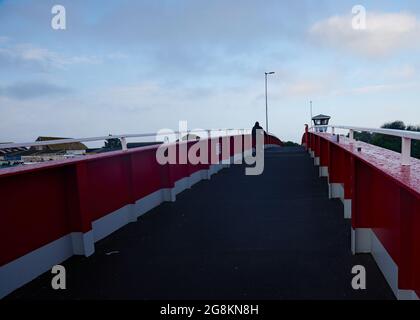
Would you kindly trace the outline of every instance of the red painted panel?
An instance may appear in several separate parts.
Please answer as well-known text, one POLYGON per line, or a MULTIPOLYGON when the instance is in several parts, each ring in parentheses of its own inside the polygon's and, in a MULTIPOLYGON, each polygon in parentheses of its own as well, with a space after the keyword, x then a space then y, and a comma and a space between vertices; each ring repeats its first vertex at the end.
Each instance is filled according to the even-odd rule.
POLYGON ((30 173, 23 175, 7 177, 0 179, 0 201, 1 205, 0 222, 0 233, 1 237, 0 246, 0 266, 52 241, 57 239, 70 232, 70 227, 67 212, 67 207, 66 172, 65 168, 52 168, 54 169, 30 173))
POLYGON ((320 165, 323 166, 328 166, 329 162, 329 144, 328 140, 324 139, 320 139, 320 165))
POLYGON ((131 154, 131 175, 133 186, 133 194, 136 201, 146 196, 163 188, 170 188, 174 186, 169 183, 169 180, 164 180, 163 177, 168 174, 168 167, 159 164, 156 159, 156 149, 152 149, 144 151, 131 154))
POLYGON ((399 287, 402 289, 412 289, 420 293, 420 210, 420 205, 416 198, 405 190, 402 189, 400 193, 400 200, 401 230, 400 228, 401 240, 400 245, 401 255, 399 263, 399 287))
MULTIPOLYGON (((161 166, 156 161, 156 146, 88 156, 81 158, 59 161, 1 170, 0 175, 0 211, 0 266, 64 236, 72 232, 88 232, 93 221, 162 188, 170 188, 174 186, 174 182, 202 169, 207 169, 209 165, 176 164, 161 166)), ((189 149, 195 142, 188 142, 189 149)), ((214 142, 221 142, 219 138, 214 138, 214 142)), ((216 152, 214 147, 209 154, 216 152)))
POLYGON ((87 162, 88 187, 89 197, 90 200, 88 205, 90 214, 92 219, 95 220, 104 216, 120 208, 129 203, 127 197, 129 193, 127 182, 125 178, 124 169, 123 157, 120 153, 120 155, 110 158, 102 160, 87 162))
POLYGON ((343 180, 342 175, 340 175, 341 171, 340 169, 342 161, 343 161, 341 156, 342 152, 341 151, 338 147, 331 143, 329 143, 330 152, 329 163, 328 165, 329 169, 329 182, 332 183, 344 183, 344 178, 343 180))

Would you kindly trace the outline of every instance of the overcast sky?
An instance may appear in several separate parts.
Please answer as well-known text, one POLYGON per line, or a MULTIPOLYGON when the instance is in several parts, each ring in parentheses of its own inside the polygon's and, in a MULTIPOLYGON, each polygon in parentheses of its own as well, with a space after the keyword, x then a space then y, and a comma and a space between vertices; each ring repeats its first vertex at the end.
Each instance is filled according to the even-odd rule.
POLYGON ((399 119, 411 124, 420 124, 420 1, 375 0, 358 2, 350 1, 294 0, 135 0, 104 1, 80 0, 0 0, 0 141, 30 142, 40 135, 77 137, 124 133, 153 132, 163 128, 177 129, 178 121, 187 120, 190 128, 249 128, 257 120, 265 125, 264 71, 275 71, 269 82, 270 131, 284 140, 300 140, 304 124, 309 120, 309 101, 314 100, 314 113, 330 114, 335 124, 378 127, 385 122, 399 119), (66 7, 66 30, 54 30, 51 26, 51 9, 56 3, 66 7), (358 4, 365 6, 367 13, 367 30, 352 29, 352 7, 358 4))

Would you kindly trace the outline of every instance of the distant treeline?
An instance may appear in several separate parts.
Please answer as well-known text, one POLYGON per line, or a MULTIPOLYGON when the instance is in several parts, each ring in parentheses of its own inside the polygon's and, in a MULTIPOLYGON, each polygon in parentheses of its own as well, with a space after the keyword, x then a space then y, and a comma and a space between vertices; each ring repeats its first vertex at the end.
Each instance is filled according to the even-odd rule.
POLYGON ((288 142, 283 142, 283 146, 286 147, 295 147, 300 146, 300 144, 290 141, 286 141, 288 142))
MULTIPOLYGON (((381 147, 398 152, 401 152, 401 146, 402 142, 400 137, 395 137, 381 134, 364 132, 360 133, 356 132, 354 133, 355 139, 375 145, 381 147)), ((384 124, 381 128, 414 131, 420 132, 420 126, 407 125, 407 127, 403 121, 396 121, 384 124)), ((416 158, 420 159, 420 140, 412 140, 412 151, 411 155, 416 158)))

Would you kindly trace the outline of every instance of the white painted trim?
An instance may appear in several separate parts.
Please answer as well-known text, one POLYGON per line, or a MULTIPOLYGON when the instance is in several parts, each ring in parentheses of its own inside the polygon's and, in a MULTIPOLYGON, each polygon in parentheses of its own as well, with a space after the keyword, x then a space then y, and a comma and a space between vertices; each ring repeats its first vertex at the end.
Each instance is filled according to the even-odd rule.
POLYGON ((31 281, 40 275, 50 270, 54 266, 66 260, 75 254, 73 248, 73 243, 72 234, 68 234, 33 251, 5 265, 0 268, 0 298, 2 298, 13 291, 31 281))
POLYGON ((331 199, 335 199, 339 198, 343 204, 344 210, 344 218, 347 219, 351 219, 352 215, 352 200, 350 199, 345 199, 344 196, 344 185, 340 183, 329 183, 329 198, 331 199))
POLYGON ((171 188, 161 189, 151 194, 136 201, 134 206, 135 210, 134 209, 136 221, 138 218, 159 205, 164 202, 176 202, 176 196, 171 188))
POLYGON ((319 169, 319 176, 322 177, 329 177, 329 173, 328 168, 327 166, 320 166, 319 169))
POLYGON ((92 222, 92 229, 94 237, 93 236, 94 242, 96 242, 106 237, 127 224, 131 221, 133 216, 132 211, 132 205, 129 204, 115 211, 92 222))
POLYGON ((352 200, 350 199, 343 199, 342 202, 343 202, 344 210, 344 218, 347 219, 351 219, 352 217, 352 200))
POLYGON ((330 199, 334 199, 338 198, 344 200, 344 189, 343 184, 339 183, 329 183, 329 197, 330 199))
POLYGON ((351 232, 351 246, 352 252, 353 254, 360 253, 371 253, 372 251, 372 240, 371 229, 366 229, 362 228, 354 229, 352 227, 351 232))
POLYGON ((75 232, 71 233, 73 252, 76 255, 84 255, 87 257, 91 256, 94 252, 95 251, 94 244, 95 240, 94 239, 94 234, 93 230, 91 230, 85 233, 79 232, 75 232))
POLYGON ((367 228, 365 229, 353 229, 352 227, 351 233, 352 251, 354 254, 359 253, 371 253, 380 270, 383 274, 394 294, 398 300, 419 300, 414 290, 400 290, 398 286, 398 267, 397 265, 384 247, 372 229, 367 228))
POLYGON ((185 177, 175 182, 174 187, 174 192, 176 196, 185 190, 190 188, 190 179, 189 177, 185 177))
POLYGON ((356 127, 351 126, 335 125, 326 126, 329 128, 342 129, 363 132, 377 133, 387 135, 399 137, 403 138, 407 138, 416 140, 420 140, 420 132, 402 130, 390 129, 378 128, 356 127))

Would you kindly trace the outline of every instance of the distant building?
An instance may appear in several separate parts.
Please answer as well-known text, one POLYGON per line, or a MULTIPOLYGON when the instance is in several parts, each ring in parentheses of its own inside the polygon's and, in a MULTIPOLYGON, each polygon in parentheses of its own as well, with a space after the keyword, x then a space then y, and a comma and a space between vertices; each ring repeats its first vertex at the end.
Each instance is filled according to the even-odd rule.
MULTIPOLYGON (((118 151, 122 150, 122 146, 120 143, 114 142, 109 143, 109 141, 114 140, 118 140, 119 142, 119 139, 109 139, 102 148, 86 149, 87 154, 96 154, 109 152, 118 151)), ((135 142, 127 143, 127 148, 130 149, 145 147, 162 144, 164 142, 156 141, 154 142, 135 142)))
POLYGON ((11 144, 11 142, 6 142, 8 143, 0 143, 0 160, 4 160, 4 158, 9 156, 13 154, 18 152, 27 151, 27 149, 28 148, 24 147, 8 148, 2 149, 2 144, 11 144))
MULTIPOLYGON (((37 146, 29 148, 10 148, 2 149, 0 143, 0 166, 10 166, 22 164, 42 162, 56 160, 61 160, 84 155, 86 154, 87 147, 83 144, 79 142, 73 142, 69 143, 63 143, 51 145, 37 146)), ((35 141, 46 141, 67 139, 69 138, 49 137, 38 137, 35 141)))
MULTIPOLYGON (((72 142, 70 143, 64 143, 49 145, 36 146, 32 147, 26 152, 21 153, 21 158, 24 163, 40 162, 56 160, 61 160, 77 156, 86 155, 87 146, 82 143, 78 142, 72 142)), ((47 137, 41 136, 36 139, 36 142, 43 142, 47 141, 68 139, 70 138, 54 137, 47 137)))
POLYGON ((328 127, 329 121, 331 118, 330 116, 321 114, 312 118, 313 121, 315 126, 315 131, 318 132, 326 132, 328 127))
MULTIPOLYGON (((74 155, 81 155, 86 154, 87 146, 80 142, 73 142, 69 143, 65 143, 49 145, 40 146, 32 147, 30 148, 35 150, 40 151, 48 152, 52 154, 61 153, 65 152, 65 154, 74 155)), ((45 137, 41 136, 36 139, 36 142, 42 142, 56 140, 61 140, 68 139, 70 138, 52 137, 45 137)))
POLYGON ((1 144, 10 144, 10 142, 5 143, 0 143, 0 167, 7 167, 22 164, 22 161, 20 156, 19 153, 27 151, 28 149, 24 147, 10 148, 1 148, 1 144))

